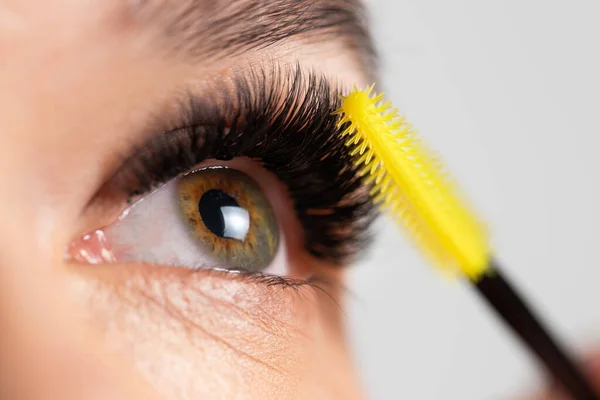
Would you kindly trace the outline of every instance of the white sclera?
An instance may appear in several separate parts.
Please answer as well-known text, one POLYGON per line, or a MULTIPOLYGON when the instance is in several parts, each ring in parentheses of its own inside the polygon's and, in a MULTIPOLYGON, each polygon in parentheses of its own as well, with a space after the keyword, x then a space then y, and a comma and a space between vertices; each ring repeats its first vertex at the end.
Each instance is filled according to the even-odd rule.
POLYGON ((182 219, 176 199, 176 181, 172 181, 147 196, 132 206, 122 218, 104 231, 112 247, 112 251, 118 261, 123 262, 146 262, 156 264, 179 266, 194 268, 213 265, 215 262, 205 255, 200 247, 189 233, 190 228, 182 219))

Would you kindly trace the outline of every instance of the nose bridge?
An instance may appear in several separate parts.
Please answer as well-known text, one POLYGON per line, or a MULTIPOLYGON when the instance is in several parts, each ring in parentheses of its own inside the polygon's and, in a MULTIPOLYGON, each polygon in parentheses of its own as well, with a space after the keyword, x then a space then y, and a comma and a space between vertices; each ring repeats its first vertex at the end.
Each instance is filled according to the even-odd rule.
MULTIPOLYGON (((29 189, 27 182, 33 179, 28 168, 18 168, 22 155, 16 142, 1 138, 0 158, 2 162, 0 166, 0 321, 1 337, 12 329, 25 332, 25 327, 31 323, 37 325, 44 324, 44 319, 51 307, 52 301, 46 298, 50 288, 57 285, 59 273, 63 273, 61 263, 57 261, 56 242, 61 239, 55 233, 52 213, 43 200, 44 195, 35 196, 29 189)), ((25 334, 20 336, 25 340, 25 334)))
MULTIPOLYGON (((113 105, 98 94, 100 85, 92 86, 98 77, 91 72, 105 72, 111 67, 95 66, 95 57, 85 56, 86 49, 95 49, 94 43, 84 43, 86 35, 78 33, 75 24, 84 25, 83 18, 73 18, 48 30, 26 20, 8 35, 0 16, 0 398, 56 399, 92 398, 92 394, 103 393, 97 398, 141 398, 135 395, 119 397, 108 392, 123 376, 113 360, 104 354, 105 348, 92 330, 79 319, 82 311, 71 295, 73 273, 68 272, 62 259, 64 249, 91 195, 101 182, 102 148, 92 141, 82 142, 86 138, 105 138, 100 134, 115 125, 101 125, 107 118, 92 118, 100 108, 97 103, 113 105), (72 35, 57 33, 63 27, 70 28, 72 35), (95 126, 95 135, 89 133, 89 126, 95 126)), ((67 0, 74 5, 87 3, 67 0)), ((104 93, 110 93, 112 88, 104 87, 104 93)), ((37 3, 36 8, 45 9, 37 3)))
MULTIPOLYGON (((22 220, 20 212, 9 213, 6 206, 10 204, 3 195, 0 214, 2 225, 0 229, 0 325, 2 332, 0 336, 0 363, 7 368, 0 368, 0 383, 5 391, 15 390, 19 395, 29 373, 35 374, 32 366, 39 366, 38 371, 47 370, 51 358, 49 350, 55 346, 50 344, 56 337, 56 328, 61 325, 55 314, 57 301, 51 294, 61 292, 50 289, 59 290, 60 271, 53 270, 49 261, 44 262, 44 252, 28 239, 29 222, 22 220)), ((45 380, 45 372, 38 377, 45 380)))
POLYGON ((79 131, 68 126, 75 119, 77 102, 68 94, 69 88, 61 86, 61 77, 69 60, 68 56, 55 55, 51 66, 43 61, 49 58, 48 49, 32 40, 16 36, 15 41, 19 46, 4 46, 0 69, 0 252, 18 263, 26 263, 26 258, 31 258, 31 266, 48 264, 48 259, 54 256, 57 250, 55 245, 65 239, 70 225, 76 217, 77 208, 88 188, 83 185, 91 179, 82 179, 83 174, 77 166, 83 166, 81 152, 73 152, 75 140, 73 133, 79 131))
MULTIPOLYGON (((23 60, 18 52, 2 55, 3 60, 0 64, 0 364, 7 368, 0 368, 0 387, 15 387, 16 382, 27 381, 27 374, 32 373, 32 366, 38 365, 41 371, 50 367, 50 350, 55 346, 51 343, 59 336, 60 318, 57 311, 63 283, 61 263, 56 261, 59 253, 56 246, 63 238, 56 223, 60 209, 52 207, 51 168, 43 152, 45 138, 39 135, 39 128, 43 122, 35 117, 37 107, 33 97, 34 86, 28 85, 27 76, 30 67, 26 64, 19 71, 19 65, 23 60)), ((35 81, 31 76, 30 83, 35 81)))
MULTIPOLYGON (((0 117, 0 179, 0 251, 2 264, 31 264, 48 263, 54 252, 53 241, 59 240, 56 222, 61 209, 53 207, 58 200, 51 194, 52 180, 48 164, 44 162, 43 156, 37 157, 33 137, 28 137, 17 124, 9 125, 6 119, 0 117)), ((8 265, 0 265, 3 270, 8 265)))
MULTIPOLYGON (((23 12, 19 25, 7 30, 0 20, 0 158, 0 301, 0 319, 3 323, 0 329, 9 326, 22 333, 24 341, 27 332, 45 332, 46 315, 52 315, 53 304, 61 286, 63 270, 62 253, 74 226, 96 182, 90 176, 85 161, 88 154, 77 149, 77 137, 82 137, 83 127, 90 122, 89 114, 77 119, 83 103, 78 96, 87 80, 83 68, 71 68, 82 55, 80 35, 67 35, 63 30, 72 28, 72 24, 53 24, 51 17, 38 20, 23 12), (18 326, 31 323, 31 329, 25 330, 18 326)), ((88 164, 95 167, 101 163, 92 161, 88 164)))

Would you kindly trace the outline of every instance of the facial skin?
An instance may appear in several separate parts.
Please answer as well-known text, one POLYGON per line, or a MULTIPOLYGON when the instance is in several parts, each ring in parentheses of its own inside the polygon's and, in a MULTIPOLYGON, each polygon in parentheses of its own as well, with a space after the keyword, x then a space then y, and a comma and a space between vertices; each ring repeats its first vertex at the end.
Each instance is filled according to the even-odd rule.
MULTIPOLYGON (((347 32, 353 26, 310 11, 310 2, 279 2, 279 10, 258 1, 102 1, 60 0, 40 1, 5 1, 0 7, 0 171, 0 221, 0 325, 3 331, 0 344, 0 382, 1 398, 57 399, 94 398, 236 399, 361 398, 343 333, 341 270, 328 273, 334 282, 325 293, 308 286, 286 290, 213 272, 144 264, 89 265, 65 261, 65 247, 82 234, 101 227, 117 215, 112 212, 90 212, 85 209, 120 162, 120 156, 138 141, 159 110, 166 109, 173 93, 186 89, 200 94, 210 80, 226 81, 241 65, 274 63, 299 65, 348 84, 366 85, 369 68, 368 38, 347 32), (322 26, 332 21, 341 28, 306 31, 301 27, 320 15, 322 26), (282 17, 264 17, 285 9, 282 17), (247 11, 235 17, 234 13, 245 6, 247 11)), ((317 1, 316 6, 331 4, 359 12, 347 1, 317 1)), ((315 265, 320 262, 292 249, 291 254, 315 265)))
MULTIPOLYGON (((226 82, 244 65, 297 64, 303 69, 316 71, 345 85, 370 83, 373 63, 369 39, 352 16, 359 12, 356 4, 345 0, 291 1, 167 1, 5 0, 0 8, 0 239, 0 398, 29 399, 357 399, 362 397, 344 335, 343 304, 343 272, 309 255, 294 241, 287 242, 289 258, 295 263, 322 270, 331 283, 322 291, 309 285, 285 289, 219 272, 137 263, 94 265, 65 261, 65 248, 80 236, 111 223, 118 214, 111 208, 89 210, 89 205, 121 161, 121 155, 139 141, 160 112, 167 111, 175 93, 184 90, 202 94, 213 81, 226 82), (323 8, 339 7, 338 12, 323 13, 323 8)), ((297 222, 291 216, 281 217, 286 228, 299 230, 297 222)), ((275 211, 291 208, 283 202, 274 205, 275 211)))

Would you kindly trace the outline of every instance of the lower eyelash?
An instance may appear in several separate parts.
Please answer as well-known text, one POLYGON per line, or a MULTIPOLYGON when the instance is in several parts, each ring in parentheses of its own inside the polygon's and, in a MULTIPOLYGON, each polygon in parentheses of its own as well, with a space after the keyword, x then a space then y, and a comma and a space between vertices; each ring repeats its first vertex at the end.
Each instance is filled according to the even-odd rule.
MULTIPOLYGON (((303 279, 292 278, 258 272, 241 272, 223 271, 227 273, 235 274, 238 278, 250 283, 254 283, 266 286, 275 286, 287 290, 293 290, 300 294, 302 288, 308 287, 322 294, 335 303, 336 307, 343 310, 341 306, 336 299, 336 292, 348 292, 347 288, 338 280, 330 279, 322 275, 316 275, 303 279)), ((221 272, 216 270, 215 273, 221 272)))

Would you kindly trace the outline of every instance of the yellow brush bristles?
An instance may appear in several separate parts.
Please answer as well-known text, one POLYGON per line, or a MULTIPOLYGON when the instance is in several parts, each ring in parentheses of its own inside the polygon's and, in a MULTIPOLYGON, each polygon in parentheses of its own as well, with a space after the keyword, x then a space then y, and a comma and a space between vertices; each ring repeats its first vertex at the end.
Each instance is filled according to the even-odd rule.
POLYGON ((397 218, 407 230, 408 234, 433 262, 451 274, 461 273, 476 282, 487 271, 490 260, 490 251, 485 229, 458 197, 455 189, 442 172, 440 162, 423 145, 409 125, 388 102, 382 103, 383 93, 371 96, 372 86, 363 91, 356 89, 342 100, 342 106, 335 113, 340 115, 339 126, 347 125, 342 134, 351 150, 351 155, 356 157, 356 164, 361 166, 359 173, 372 188, 371 195, 377 204, 397 218))

